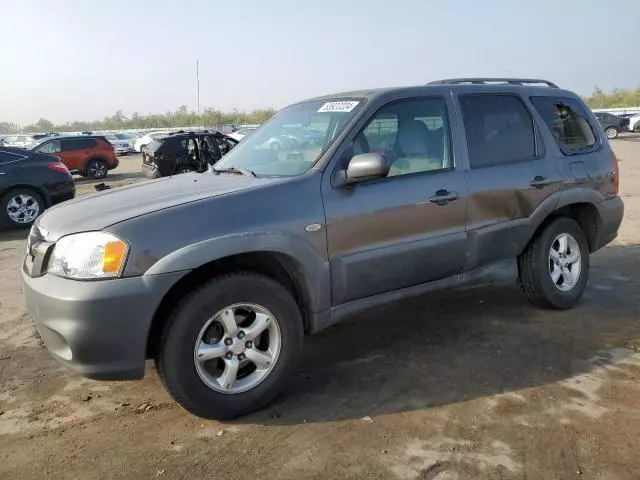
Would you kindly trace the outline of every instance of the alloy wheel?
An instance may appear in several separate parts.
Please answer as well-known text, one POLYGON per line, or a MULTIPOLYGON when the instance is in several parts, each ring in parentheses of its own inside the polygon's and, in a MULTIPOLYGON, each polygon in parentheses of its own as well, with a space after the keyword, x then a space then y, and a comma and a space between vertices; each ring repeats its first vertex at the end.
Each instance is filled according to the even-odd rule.
POLYGON ((196 340, 194 351, 194 363, 200 379, 210 388, 215 391, 230 394, 241 393, 252 389, 262 382, 272 371, 278 359, 282 343, 281 331, 276 319, 268 310, 261 306, 247 303, 238 303, 224 308, 211 317, 202 328, 196 340))
POLYGON ((572 235, 565 233, 561 233, 556 237, 551 246, 549 257, 549 273, 554 284, 560 291, 567 292, 572 290, 577 283, 580 277, 582 262, 580 248, 578 242, 572 235))
POLYGON ((8 216, 15 224, 28 224, 34 221, 40 212, 40 206, 37 199, 33 196, 26 193, 20 193, 10 198, 6 207, 8 216))

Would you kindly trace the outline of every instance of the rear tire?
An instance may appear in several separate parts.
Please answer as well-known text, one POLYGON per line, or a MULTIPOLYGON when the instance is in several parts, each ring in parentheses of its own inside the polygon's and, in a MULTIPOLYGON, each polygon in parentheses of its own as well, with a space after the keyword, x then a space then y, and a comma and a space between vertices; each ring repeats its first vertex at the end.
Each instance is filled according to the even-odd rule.
POLYGON ((15 228, 27 228, 31 227, 39 215, 43 213, 46 207, 42 196, 34 190, 27 188, 18 188, 6 192, 0 199, 0 226, 5 226, 15 228))
POLYGON ((86 171, 87 176, 93 179, 102 179, 107 176, 108 168, 107 164, 104 160, 98 159, 92 159, 87 162, 85 171, 86 171))
POLYGON ((302 348, 303 326, 300 310, 292 295, 285 287, 268 277, 248 272, 223 276, 212 280, 198 288, 181 302, 163 328, 155 360, 161 378, 167 390, 182 407, 197 416, 212 419, 230 419, 256 410, 267 404, 280 392, 296 365, 302 348), (264 352, 261 345, 266 341, 269 352, 273 342, 276 353, 260 367, 242 356, 251 357, 259 351, 264 352), (257 320, 257 311, 269 312, 269 327, 264 327, 260 336, 249 338, 257 320), (202 348, 222 349, 223 353, 216 354, 205 360, 200 360, 202 348), (238 332, 230 333, 227 322, 215 321, 225 316, 233 320, 232 325, 238 325, 238 332), (222 378, 234 362, 238 362, 231 383, 227 384, 227 377, 222 378), (242 314, 248 312, 237 305, 250 305, 256 307, 253 318, 242 314), (243 343, 243 339, 252 338, 255 344, 243 343))
POLYGON ((587 284, 589 273, 589 248, 585 234, 577 222, 569 217, 559 217, 549 223, 530 243, 518 259, 519 273, 518 283, 526 296, 533 304, 543 308, 567 309, 574 306, 582 295, 587 284), (578 262, 570 263, 576 255, 578 262), (564 240, 564 253, 558 253, 563 251, 562 244, 564 240))
POLYGON ((605 129, 605 134, 608 139, 614 139, 618 137, 619 133, 618 129, 615 127, 609 127, 605 129))

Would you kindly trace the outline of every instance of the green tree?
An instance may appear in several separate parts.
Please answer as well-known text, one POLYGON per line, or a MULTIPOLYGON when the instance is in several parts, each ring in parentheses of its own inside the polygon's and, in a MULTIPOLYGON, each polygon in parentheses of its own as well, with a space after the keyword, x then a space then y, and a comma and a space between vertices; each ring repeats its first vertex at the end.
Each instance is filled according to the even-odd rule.
POLYGON ((585 98, 586 101, 590 108, 608 108, 631 107, 636 107, 640 106, 640 86, 634 90, 620 89, 618 88, 614 89, 608 94, 598 87, 595 87, 592 95, 585 98))
POLYGON ((31 132, 36 133, 54 131, 88 131, 157 128, 190 127, 195 126, 209 126, 225 124, 261 124, 267 120, 276 113, 275 109, 267 108, 246 112, 235 110, 231 112, 223 112, 213 107, 205 108, 199 116, 196 112, 190 111, 186 105, 182 105, 175 110, 157 114, 143 115, 138 112, 133 112, 129 118, 120 109, 111 116, 105 117, 101 120, 91 121, 83 121, 79 120, 63 124, 55 125, 48 120, 42 118, 34 124, 25 126, 20 130, 17 125, 6 122, 0 123, 0 134, 3 130, 31 132))
POLYGON ((16 124, 8 122, 0 122, 0 134, 5 134, 18 133, 20 130, 18 126, 16 124))

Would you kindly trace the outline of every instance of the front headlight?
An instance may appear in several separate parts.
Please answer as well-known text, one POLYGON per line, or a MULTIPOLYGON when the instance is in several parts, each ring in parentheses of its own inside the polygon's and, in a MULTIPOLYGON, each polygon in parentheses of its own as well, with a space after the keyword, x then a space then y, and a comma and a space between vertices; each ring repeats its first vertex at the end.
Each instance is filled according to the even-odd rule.
POLYGON ((55 245, 48 264, 48 273, 72 279, 92 280, 118 277, 121 273, 124 266, 128 252, 128 245, 122 240, 111 234, 103 232, 86 232, 62 237, 55 245))

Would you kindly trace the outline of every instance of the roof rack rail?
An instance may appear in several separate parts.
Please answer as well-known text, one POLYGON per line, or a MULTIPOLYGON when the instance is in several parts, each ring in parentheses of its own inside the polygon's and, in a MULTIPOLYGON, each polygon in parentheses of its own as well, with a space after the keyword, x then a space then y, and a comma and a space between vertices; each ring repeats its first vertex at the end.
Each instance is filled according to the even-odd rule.
POLYGON ((445 84, 463 84, 467 83, 474 84, 506 84, 513 85, 536 84, 545 84, 549 87, 554 88, 559 88, 556 84, 550 81, 541 79, 510 78, 455 78, 453 79, 446 79, 429 82, 428 85, 445 84))

